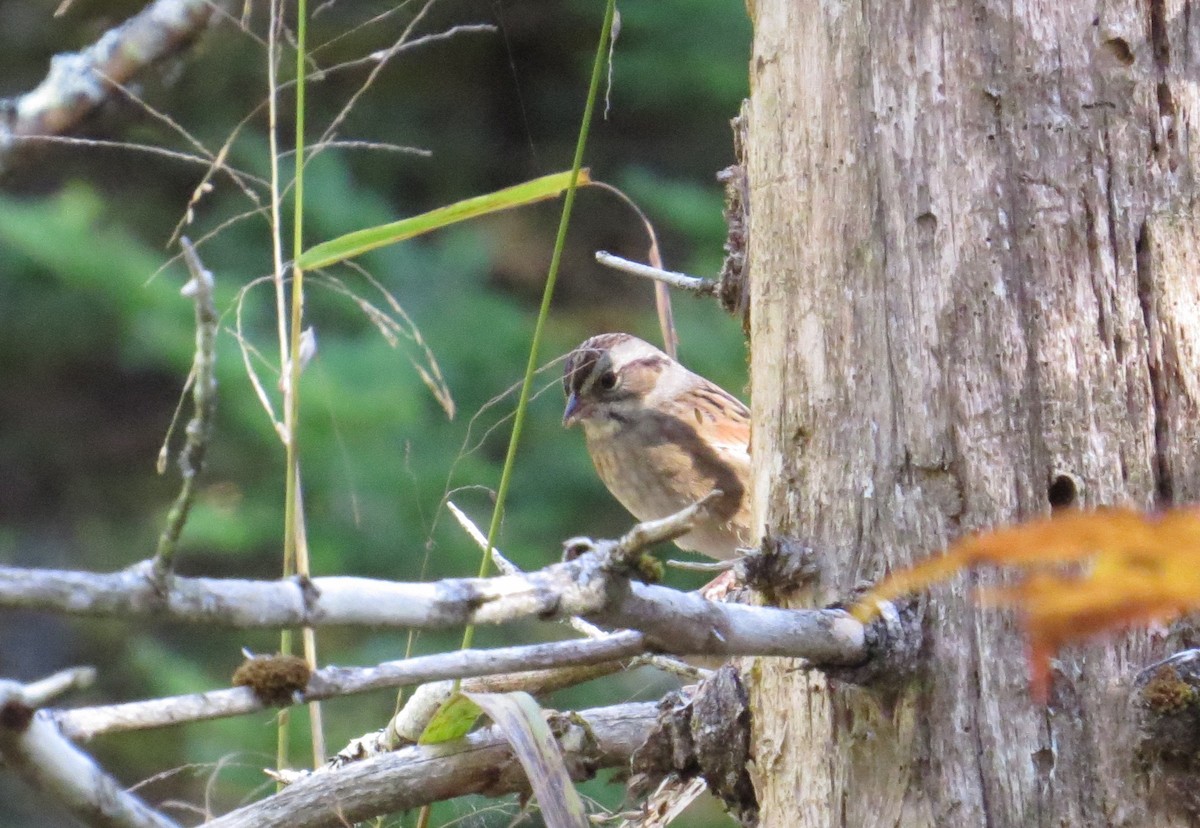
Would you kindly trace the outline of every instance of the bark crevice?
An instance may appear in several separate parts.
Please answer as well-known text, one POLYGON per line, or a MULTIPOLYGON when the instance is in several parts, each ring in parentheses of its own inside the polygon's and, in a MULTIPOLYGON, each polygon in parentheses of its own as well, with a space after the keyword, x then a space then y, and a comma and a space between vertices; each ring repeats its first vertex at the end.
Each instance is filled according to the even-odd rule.
POLYGON ((1153 427, 1154 447, 1152 466, 1156 503, 1160 506, 1170 505, 1173 501, 1174 488, 1170 461, 1171 449, 1167 410, 1169 389, 1164 375, 1162 338, 1153 275, 1153 263, 1152 236, 1147 223, 1143 222, 1139 228, 1135 246, 1135 263, 1137 292, 1147 336, 1147 366, 1151 392, 1150 398, 1151 406, 1150 415, 1153 427))

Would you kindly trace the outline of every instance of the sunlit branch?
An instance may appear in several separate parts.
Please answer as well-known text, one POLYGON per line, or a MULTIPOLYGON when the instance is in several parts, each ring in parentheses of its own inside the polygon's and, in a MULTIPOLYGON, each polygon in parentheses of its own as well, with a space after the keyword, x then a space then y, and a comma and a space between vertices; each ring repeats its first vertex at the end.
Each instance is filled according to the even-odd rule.
POLYGON ((534 618, 549 620, 580 616, 605 627, 644 631, 653 650, 682 655, 780 655, 807 659, 818 665, 853 665, 865 661, 864 626, 841 610, 792 610, 710 602, 698 595, 629 580, 645 547, 685 534, 713 494, 673 516, 637 525, 619 541, 568 540, 570 560, 533 572, 485 578, 448 579, 429 583, 408 583, 342 576, 307 579, 299 576, 273 581, 175 577, 164 589, 151 575, 149 564, 110 574, 0 567, 0 607, 48 610, 69 614, 125 618, 150 618, 248 628, 350 625, 402 628, 436 629, 475 624, 499 624, 534 618))

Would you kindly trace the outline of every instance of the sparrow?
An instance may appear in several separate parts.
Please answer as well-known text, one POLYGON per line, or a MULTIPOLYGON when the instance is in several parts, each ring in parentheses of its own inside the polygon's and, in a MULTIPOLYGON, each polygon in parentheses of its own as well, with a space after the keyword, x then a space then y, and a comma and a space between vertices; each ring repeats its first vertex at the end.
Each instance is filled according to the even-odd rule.
POLYGON ((680 548, 720 559, 732 558, 738 548, 750 545, 749 485, 749 410, 740 400, 643 340, 626 333, 608 333, 590 337, 567 356, 563 380, 566 401, 563 426, 582 425, 589 453, 598 475, 618 501, 639 521, 661 518, 681 510, 718 488, 722 493, 696 528, 674 541, 680 548))

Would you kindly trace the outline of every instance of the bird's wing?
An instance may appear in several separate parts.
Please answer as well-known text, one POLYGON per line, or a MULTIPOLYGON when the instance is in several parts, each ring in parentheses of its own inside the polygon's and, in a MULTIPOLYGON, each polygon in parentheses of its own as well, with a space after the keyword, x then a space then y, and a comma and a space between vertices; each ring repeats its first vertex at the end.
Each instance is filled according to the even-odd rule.
POLYGON ((692 408, 690 419, 684 411, 684 418, 695 424, 696 430, 713 445, 734 458, 742 457, 748 469, 750 436, 750 413, 745 404, 718 386, 703 378, 690 393, 677 398, 681 405, 692 408))
POLYGON ((705 496, 714 482, 729 496, 733 507, 725 513, 734 524, 749 526, 749 499, 747 495, 750 473, 750 412, 742 402, 715 384, 697 376, 697 383, 672 401, 673 415, 694 430, 701 443, 711 449, 711 456, 697 456, 696 491, 692 492, 692 501, 705 496))

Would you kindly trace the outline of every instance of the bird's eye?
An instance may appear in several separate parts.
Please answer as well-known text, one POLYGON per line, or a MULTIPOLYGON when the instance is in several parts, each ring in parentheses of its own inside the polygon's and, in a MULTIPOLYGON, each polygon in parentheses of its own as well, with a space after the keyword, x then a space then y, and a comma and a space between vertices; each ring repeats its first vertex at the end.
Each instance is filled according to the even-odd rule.
POLYGON ((617 380, 616 374, 612 370, 604 372, 599 378, 598 385, 603 390, 611 390, 616 386, 617 380))

